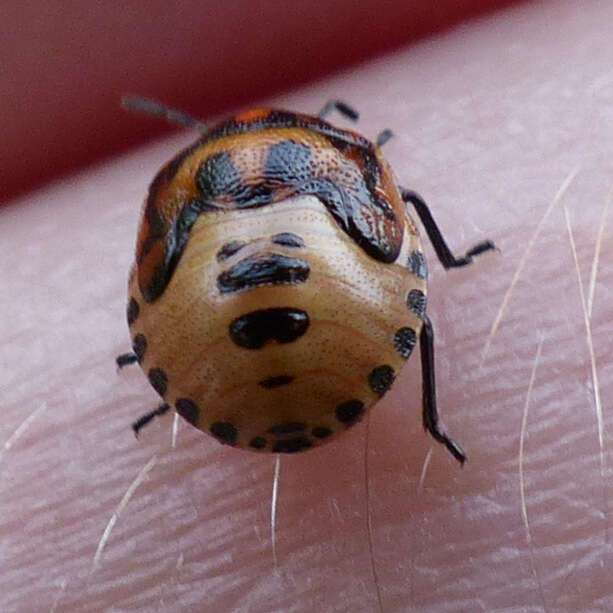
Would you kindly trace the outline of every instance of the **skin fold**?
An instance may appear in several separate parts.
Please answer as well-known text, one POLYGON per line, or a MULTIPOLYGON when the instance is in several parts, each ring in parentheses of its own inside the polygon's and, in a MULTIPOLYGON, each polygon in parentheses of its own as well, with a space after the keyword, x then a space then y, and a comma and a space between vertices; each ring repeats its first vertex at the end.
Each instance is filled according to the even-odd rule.
MULTIPOLYGON (((127 276, 133 258, 140 204, 157 169, 198 135, 188 130, 28 195, 0 209, 0 278, 2 419, 0 423, 0 609, 4 611, 535 611, 612 611, 610 533, 612 528, 611 447, 613 382, 612 345, 613 172, 611 3, 595 1, 588 12, 569 0, 549 3, 529 3, 486 17, 262 105, 315 113, 330 97, 341 97, 361 111, 358 131, 371 139, 388 126, 396 135, 382 147, 399 183, 422 193, 451 248, 459 255, 479 240, 491 238, 501 251, 485 254, 464 269, 445 272, 421 230, 429 267, 428 312, 434 325, 439 409, 445 428, 469 456, 463 468, 422 430, 420 373, 416 351, 389 393, 363 422, 321 448, 282 458, 278 486, 275 568, 270 529, 274 458, 225 447, 168 413, 145 427, 136 441, 129 424, 159 401, 136 365, 116 372, 114 356, 131 349, 125 317, 127 276)), ((334 124, 350 128, 350 121, 334 116, 334 124)))

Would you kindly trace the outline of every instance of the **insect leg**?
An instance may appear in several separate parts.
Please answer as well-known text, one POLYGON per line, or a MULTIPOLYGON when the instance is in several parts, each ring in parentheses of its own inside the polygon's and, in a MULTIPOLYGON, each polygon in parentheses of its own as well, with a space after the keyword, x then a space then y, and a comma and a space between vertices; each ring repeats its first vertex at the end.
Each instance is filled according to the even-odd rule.
POLYGON ((420 335, 420 348, 422 369, 423 417, 423 423, 424 427, 436 441, 441 442, 462 465, 467 457, 461 447, 447 435, 439 423, 436 397, 434 351, 434 333, 432 325, 428 317, 424 315, 424 320, 420 335))
POLYGON ((394 135, 392 131, 388 127, 380 132, 377 136, 375 141, 377 146, 381 147, 391 139, 394 135))
POLYGON ((182 111, 168 107, 161 103, 155 100, 143 97, 130 95, 126 95, 122 97, 122 106, 129 110, 160 117, 171 123, 186 127, 193 127, 197 128, 204 133, 207 129, 206 123, 201 120, 195 118, 182 111))
POLYGON ((352 107, 341 101, 332 99, 333 100, 329 100, 319 112, 317 116, 322 119, 326 117, 331 111, 336 110, 346 117, 354 121, 357 121, 359 117, 359 113, 354 109, 352 107))
POLYGON ((125 353, 117 356, 116 360, 117 368, 121 369, 126 366, 137 362, 138 358, 134 352, 125 353))
POLYGON ((409 202, 412 203, 417 213, 425 228, 427 234, 441 263, 445 268, 460 267, 471 263, 473 257, 489 250, 496 249, 494 243, 489 240, 485 240, 476 244, 461 257, 456 258, 447 245, 427 205, 421 196, 415 192, 404 188, 400 188, 402 198, 405 203, 409 202))
POLYGON ((164 403, 159 406, 155 409, 143 415, 139 418, 132 424, 132 428, 136 437, 138 437, 138 434, 141 429, 156 417, 164 414, 170 409, 170 405, 168 403, 164 403))

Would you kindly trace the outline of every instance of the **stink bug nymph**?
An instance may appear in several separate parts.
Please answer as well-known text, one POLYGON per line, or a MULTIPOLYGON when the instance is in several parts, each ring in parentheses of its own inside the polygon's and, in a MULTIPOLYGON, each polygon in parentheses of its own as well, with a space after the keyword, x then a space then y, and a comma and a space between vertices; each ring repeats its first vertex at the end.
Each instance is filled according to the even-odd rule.
POLYGON ((494 248, 492 241, 482 241, 457 259, 447 246, 424 200, 416 193, 398 186, 380 148, 392 133, 384 130, 373 143, 353 131, 339 129, 323 119, 334 110, 355 121, 357 113, 341 101, 329 101, 316 117, 272 109, 250 110, 211 126, 149 100, 130 97, 125 105, 201 129, 201 138, 166 164, 153 179, 143 208, 129 288, 127 316, 134 350, 117 358, 119 367, 137 361, 164 403, 134 423, 135 432, 172 407, 191 424, 228 445, 255 451, 296 453, 320 445, 357 422, 390 388, 397 374, 419 341, 423 376, 423 426, 462 463, 466 455, 439 425, 435 393, 433 327, 426 313, 427 268, 417 229, 406 209, 412 203, 444 268, 468 265, 474 256, 494 248))

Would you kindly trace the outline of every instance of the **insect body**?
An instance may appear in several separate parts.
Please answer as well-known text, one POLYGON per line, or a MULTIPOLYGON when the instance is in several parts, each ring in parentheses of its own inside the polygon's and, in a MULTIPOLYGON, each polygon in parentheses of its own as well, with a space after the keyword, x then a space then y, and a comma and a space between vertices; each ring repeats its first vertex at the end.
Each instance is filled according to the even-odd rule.
POLYGON ((201 138, 163 167, 152 182, 143 210, 136 248, 136 261, 130 277, 128 316, 134 353, 119 357, 119 364, 137 360, 165 404, 135 423, 135 430, 172 406, 190 423, 227 444, 251 450, 297 452, 319 445, 357 422, 389 388, 420 338, 424 380, 423 425, 460 460, 465 454, 439 427, 435 399, 432 327, 426 315, 426 266, 416 226, 406 212, 406 202, 412 201, 445 267, 462 266, 477 254, 494 246, 486 240, 457 260, 447 248, 423 200, 413 192, 398 188, 378 145, 353 132, 334 127, 321 117, 334 108, 350 116, 355 113, 343 103, 331 102, 318 117, 267 109, 245 112, 204 131, 201 138))

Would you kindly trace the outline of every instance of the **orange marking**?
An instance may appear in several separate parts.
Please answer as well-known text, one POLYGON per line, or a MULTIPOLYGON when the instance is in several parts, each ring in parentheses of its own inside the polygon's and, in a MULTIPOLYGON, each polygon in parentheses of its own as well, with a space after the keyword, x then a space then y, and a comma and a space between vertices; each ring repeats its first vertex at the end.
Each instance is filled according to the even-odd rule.
POLYGON ((270 113, 270 109, 262 108, 264 109, 256 109, 245 111, 235 116, 235 122, 247 122, 247 123, 266 118, 270 113))

